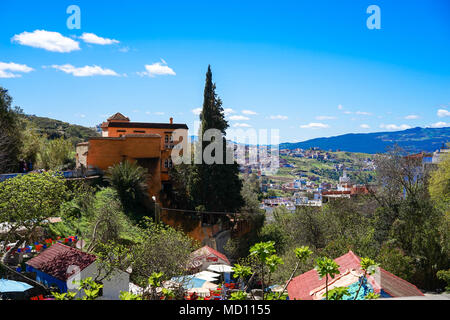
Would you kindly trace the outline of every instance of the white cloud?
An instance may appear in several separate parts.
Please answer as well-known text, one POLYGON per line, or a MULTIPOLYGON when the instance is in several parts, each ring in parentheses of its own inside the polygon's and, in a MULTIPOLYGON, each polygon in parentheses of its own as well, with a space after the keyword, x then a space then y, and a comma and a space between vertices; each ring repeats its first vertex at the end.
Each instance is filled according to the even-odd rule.
POLYGON ((332 120, 337 118, 333 116, 332 116, 316 116, 315 118, 318 120, 332 120))
POLYGON ((251 120, 248 117, 240 115, 232 115, 234 116, 230 116, 229 119, 232 120, 238 121, 247 120, 251 120))
POLYGON ((371 127, 367 124, 361 124, 360 127, 364 129, 368 129, 371 127))
POLYGON ((126 47, 119 48, 118 51, 121 52, 125 53, 130 51, 130 47, 126 46, 126 47))
POLYGON ((340 110, 344 109, 343 108, 343 106, 339 104, 337 108, 340 110))
POLYGON ((252 126, 246 123, 236 123, 232 125, 234 126, 232 127, 250 127, 252 126))
POLYGON ((110 69, 104 69, 97 65, 80 67, 73 67, 75 66, 68 64, 64 64, 66 65, 53 65, 50 67, 59 70, 77 77, 84 77, 100 75, 103 76, 119 76, 116 72, 110 69))
POLYGON ((154 77, 160 75, 176 75, 176 74, 173 69, 168 66, 167 65, 163 59, 161 59, 161 62, 157 62, 150 65, 145 65, 145 67, 146 71, 137 73, 141 76, 145 76, 154 77))
POLYGON ((306 125, 302 125, 299 127, 303 128, 310 129, 321 129, 328 128, 329 126, 328 124, 318 123, 310 123, 306 125))
POLYGON ((430 127, 435 128, 450 127, 450 123, 442 122, 437 122, 432 124, 431 123, 430 127))
POLYGON ((372 113, 360 111, 359 111, 354 112, 358 115, 364 115, 371 116, 372 114, 372 113))
POLYGON ((410 115, 405 116, 405 119, 410 120, 417 119, 420 117, 417 115, 412 114, 410 115))
POLYGON ((62 53, 80 50, 79 43, 69 38, 64 36, 57 32, 53 32, 44 30, 36 30, 32 32, 24 32, 20 34, 14 35, 11 40, 20 44, 37 48, 41 48, 49 51, 62 53))
POLYGON ((246 115, 256 115, 258 114, 254 111, 250 110, 243 110, 242 113, 246 115))
POLYGON ((163 112, 155 112, 155 115, 161 115, 159 116, 166 114, 163 112))
POLYGON ((352 114, 352 112, 348 111, 344 111, 344 114, 352 114))
POLYGON ((403 130, 410 129, 411 127, 411 126, 404 124, 400 125, 390 124, 386 125, 381 123, 380 128, 391 130, 403 130))
POLYGON ((200 108, 196 108, 191 110, 194 115, 200 115, 202 111, 202 108, 198 107, 200 108))
POLYGON ((288 118, 287 116, 281 115, 271 115, 269 118, 273 120, 287 120, 288 118))
POLYGON ((114 39, 111 39, 100 37, 92 33, 83 33, 79 38, 83 40, 84 42, 93 44, 104 45, 116 44, 120 42, 119 41, 114 39))
POLYGON ((236 113, 236 111, 231 108, 224 108, 224 115, 226 116, 233 113, 236 113))
POLYGON ((19 64, 11 62, 10 63, 0 62, 0 78, 17 78, 23 76, 20 74, 15 73, 18 72, 27 73, 33 71, 34 69, 24 64, 19 64))
POLYGON ((446 117, 450 116, 450 111, 449 111, 445 109, 440 109, 437 111, 437 115, 440 117, 446 117))

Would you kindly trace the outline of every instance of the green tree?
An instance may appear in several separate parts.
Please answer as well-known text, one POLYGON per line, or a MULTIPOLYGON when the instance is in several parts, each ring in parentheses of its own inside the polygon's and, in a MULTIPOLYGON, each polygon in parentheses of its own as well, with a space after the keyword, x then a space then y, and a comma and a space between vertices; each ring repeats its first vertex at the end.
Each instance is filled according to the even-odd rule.
POLYGON ((248 294, 242 291, 238 291, 236 292, 231 293, 231 296, 229 300, 247 300, 248 295, 246 295, 248 294))
POLYGON ((446 287, 445 288, 446 292, 450 292, 450 269, 446 270, 441 270, 437 272, 437 276, 438 278, 446 283, 446 287))
POLYGON ((148 278, 154 273, 162 272, 167 279, 181 275, 186 274, 187 268, 191 253, 199 246, 193 240, 182 232, 168 226, 154 223, 145 217, 142 226, 141 237, 138 243, 134 245, 130 248, 130 259, 133 271, 132 276, 133 282, 145 288, 148 278))
POLYGON ((244 199, 244 205, 240 208, 240 212, 253 213, 260 213, 261 209, 259 208, 260 204, 258 189, 256 188, 255 187, 255 183, 248 176, 247 178, 243 180, 243 185, 241 191, 242 198, 244 199))
MULTIPOLYGON (((409 280, 420 288, 432 290, 438 288, 440 282, 436 276, 436 272, 449 267, 450 247, 449 243, 450 225, 449 218, 442 209, 430 196, 429 184, 431 167, 422 165, 422 158, 407 156, 401 149, 394 149, 386 155, 379 156, 376 161, 377 169, 377 180, 380 186, 377 191, 371 191, 371 195, 379 205, 374 221, 376 241, 381 244, 387 243, 400 249, 404 255, 411 258, 411 263, 410 267, 413 272, 409 280)), ((431 194, 434 194, 435 199, 441 199, 437 191, 431 188, 431 194)), ((445 193, 445 187, 440 191, 445 193)), ((442 171, 440 175, 446 175, 442 171)))
POLYGON ((363 298, 366 300, 374 300, 379 298, 380 296, 380 294, 376 294, 372 292, 370 292, 363 298))
POLYGON ((120 242, 124 235, 124 233, 131 231, 134 227, 122 210, 122 206, 115 190, 111 188, 106 188, 98 192, 97 192, 93 201, 93 214, 90 220, 89 240, 88 251, 95 251, 97 246, 100 244, 105 244, 109 242, 120 242))
POLYGON ((233 268, 233 277, 239 279, 241 283, 244 283, 245 279, 253 273, 251 267, 238 264, 235 264, 233 268))
POLYGON ((329 297, 328 294, 328 279, 329 277, 334 278, 337 274, 341 273, 339 271, 339 266, 335 261, 331 259, 326 257, 321 257, 323 258, 318 258, 316 261, 316 269, 320 277, 321 278, 325 277, 326 287, 326 299, 327 301, 329 297))
POLYGON ((67 293, 52 292, 52 294, 56 301, 57 300, 74 300, 77 293, 78 292, 65 292, 67 293))
POLYGON ((375 261, 369 258, 365 257, 360 259, 360 264, 361 268, 364 272, 362 278, 359 280, 360 282, 358 289, 355 295, 354 299, 355 301, 358 297, 359 293, 363 284, 366 280, 367 275, 371 275, 371 274, 375 273, 376 269, 375 269, 378 265, 375 261))
MULTIPOLYGON (((225 118, 221 100, 217 95, 215 91, 216 87, 212 80, 212 73, 209 65, 205 83, 203 109, 200 115, 201 124, 200 137, 208 130, 213 129, 217 130, 220 134, 222 141, 223 150, 215 150, 211 154, 219 163, 206 164, 202 156, 202 163, 193 165, 192 176, 190 180, 191 186, 189 187, 195 208, 200 206, 209 211, 223 211, 236 212, 245 204, 241 194, 242 183, 239 177, 239 167, 237 163, 233 161, 233 164, 227 164, 226 159, 233 159, 232 155, 226 155, 233 152, 232 148, 227 148, 225 136, 228 124, 225 118)), ((200 146, 201 155, 214 142, 220 143, 218 141, 213 141, 209 142, 202 139, 200 146)))
POLYGON ((343 297, 347 295, 349 295, 349 289, 346 287, 336 287, 328 291, 329 300, 343 300, 343 297))
POLYGON ((122 300, 143 300, 141 295, 135 294, 134 294, 130 292, 126 291, 121 291, 120 296, 119 294, 119 299, 122 300))
POLYGON ((385 243, 382 247, 377 257, 377 261, 379 261, 381 266, 386 270, 396 275, 405 280, 410 281, 413 274, 415 272, 414 267, 413 259, 405 254, 401 249, 396 247, 391 243, 385 243))
POLYGON ((0 173, 4 173, 17 172, 18 169, 19 157, 22 144, 21 137, 21 133, 19 125, 19 120, 18 116, 22 113, 18 107, 12 108, 12 99, 7 90, 0 86, 0 173))
POLYGON ((44 145, 46 138, 39 133, 38 128, 28 121, 22 118, 22 146, 21 151, 20 158, 28 162, 31 162, 34 168, 36 167, 36 162, 37 158, 42 146, 44 145))
POLYGON ((84 294, 82 298, 78 298, 77 300, 96 300, 100 295, 103 285, 94 281, 91 276, 87 278, 79 281, 74 281, 74 283, 78 285, 77 291, 73 292, 60 293, 56 292, 52 292, 53 296, 54 296, 55 300, 74 300, 77 294, 82 291, 84 294))
POLYGON ((256 256, 259 262, 258 265, 258 273, 261 280, 261 287, 263 294, 263 300, 265 297, 264 293, 266 285, 270 283, 271 278, 271 274, 276 270, 279 265, 284 263, 282 259, 275 254, 276 252, 273 241, 269 241, 267 242, 263 242, 257 243, 250 248, 250 256, 256 256), (268 274, 268 279, 266 282, 266 277, 268 274))
POLYGON ((143 204, 147 201, 149 196, 147 191, 148 187, 147 182, 149 179, 149 175, 146 169, 138 165, 137 163, 126 160, 109 168, 108 169, 105 176, 105 180, 116 190, 126 213, 131 217, 138 220, 144 215, 145 211, 143 204))
POLYGON ((41 144, 39 152, 37 154, 37 167, 47 170, 62 170, 73 169, 75 165, 75 152, 73 145, 70 141, 63 138, 57 138, 59 139, 47 140, 45 139, 41 140, 41 144))
POLYGON ((279 295, 280 298, 284 293, 294 276, 297 271, 300 264, 302 264, 306 263, 307 259, 311 256, 313 252, 310 250, 308 246, 301 246, 303 247, 295 248, 295 250, 294 250, 297 261, 296 265, 284 287, 282 291, 279 295))
POLYGON ((2 261, 5 261, 8 256, 25 242, 29 242, 37 228, 45 226, 46 220, 51 217, 58 215, 61 205, 66 198, 66 192, 67 188, 62 177, 52 172, 46 172, 41 174, 33 173, 16 177, 0 182, 0 223, 5 223, 9 225, 9 230, 6 236, 6 242, 17 241, 16 245, 3 255, 2 261))
POLYGON ((431 174, 429 185, 429 192, 432 200, 441 208, 448 213, 450 209, 450 155, 446 154, 442 159, 438 166, 437 170, 433 171, 431 174))

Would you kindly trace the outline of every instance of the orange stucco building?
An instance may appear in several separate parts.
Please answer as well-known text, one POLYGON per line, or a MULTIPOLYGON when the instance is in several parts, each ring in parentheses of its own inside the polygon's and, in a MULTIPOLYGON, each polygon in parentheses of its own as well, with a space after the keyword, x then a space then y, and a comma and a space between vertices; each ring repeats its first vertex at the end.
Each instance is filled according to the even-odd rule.
POLYGON ((130 119, 119 113, 117 113, 101 124, 102 133, 102 137, 94 137, 85 142, 78 144, 77 149, 76 160, 78 168, 96 169, 101 171, 105 171, 111 166, 126 160, 137 162, 141 166, 148 169, 150 179, 148 182, 150 197, 155 196, 159 201, 162 190, 170 189, 171 185, 168 171, 172 166, 171 153, 173 149, 178 143, 187 138, 188 128, 186 124, 175 124, 171 117, 169 123, 153 123, 131 122, 130 119), (173 136, 176 129, 177 131, 177 137, 183 137, 175 141, 173 136))

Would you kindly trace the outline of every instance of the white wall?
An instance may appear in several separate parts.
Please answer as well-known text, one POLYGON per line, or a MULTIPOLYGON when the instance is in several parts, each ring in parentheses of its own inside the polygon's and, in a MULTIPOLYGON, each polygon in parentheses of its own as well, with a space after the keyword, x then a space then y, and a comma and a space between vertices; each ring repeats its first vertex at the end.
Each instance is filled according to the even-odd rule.
MULTIPOLYGON (((102 281, 103 285, 103 293, 102 297, 99 297, 99 300, 119 300, 119 296, 121 291, 129 292, 129 274, 120 270, 116 270, 102 281)), ((73 287, 71 284, 73 280, 77 281, 87 279, 85 278, 92 277, 93 281, 98 275, 98 267, 96 262, 94 262, 79 273, 74 275, 67 280, 67 284, 68 288, 73 287)), ((84 292, 82 291, 77 294, 76 298, 81 298, 84 296, 84 292)), ((69 291, 73 292, 77 291, 77 289, 69 289, 69 291)))

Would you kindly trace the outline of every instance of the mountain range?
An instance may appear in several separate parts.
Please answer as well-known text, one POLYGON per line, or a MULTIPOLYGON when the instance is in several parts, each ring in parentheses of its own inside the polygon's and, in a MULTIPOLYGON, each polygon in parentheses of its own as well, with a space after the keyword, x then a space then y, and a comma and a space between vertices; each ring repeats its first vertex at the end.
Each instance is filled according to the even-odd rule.
POLYGON ((317 138, 295 143, 280 143, 280 149, 297 149, 295 148, 307 149, 317 147, 323 150, 339 150, 343 151, 368 153, 372 154, 385 152, 390 147, 397 145, 409 153, 432 152, 442 147, 445 143, 450 142, 450 127, 436 128, 425 128, 418 127, 400 131, 365 133, 353 133, 323 138, 317 138))

